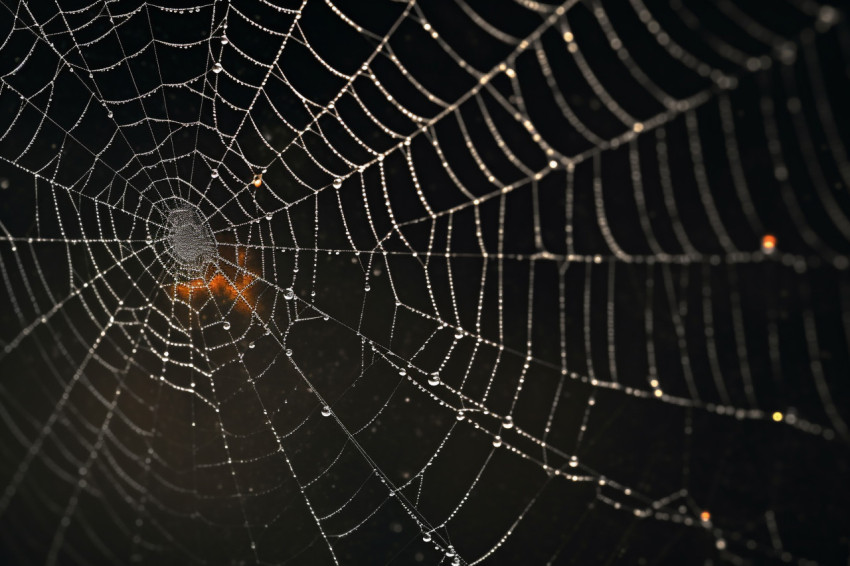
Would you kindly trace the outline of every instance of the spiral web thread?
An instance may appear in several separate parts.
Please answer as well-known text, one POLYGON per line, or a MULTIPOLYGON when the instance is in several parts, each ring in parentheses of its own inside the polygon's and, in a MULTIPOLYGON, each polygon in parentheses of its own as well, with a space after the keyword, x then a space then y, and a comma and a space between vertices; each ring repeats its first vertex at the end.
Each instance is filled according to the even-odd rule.
MULTIPOLYGON (((147 561, 176 556, 198 562, 303 563, 496 563, 518 553, 532 563, 571 561, 580 529, 603 515, 615 525, 650 524, 703 542, 698 550, 731 562, 828 560, 830 549, 785 545, 784 491, 743 511, 755 528, 710 507, 708 477, 694 470, 714 429, 796 440, 788 460, 814 445, 846 451, 848 302, 848 162, 841 126, 850 42, 840 8, 802 0, 784 0, 767 9, 733 3, 567 1, 561 4, 515 0, 495 10, 481 2, 275 3, 211 2, 176 10, 152 2, 4 3, 0 60, 2 211, 0 263, 6 307, 0 343, 4 521, 23 520, 31 532, 3 538, 12 555, 54 564, 147 561), (631 446, 651 471, 608 460, 631 446), (615 420, 620 411, 663 424, 615 420)), ((629 546, 616 533, 611 557, 629 546)))

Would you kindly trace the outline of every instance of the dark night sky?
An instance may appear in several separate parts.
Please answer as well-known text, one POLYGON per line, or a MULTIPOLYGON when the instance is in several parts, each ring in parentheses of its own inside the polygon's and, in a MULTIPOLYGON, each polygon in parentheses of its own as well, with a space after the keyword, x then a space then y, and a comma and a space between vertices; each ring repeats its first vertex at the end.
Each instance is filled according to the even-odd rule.
POLYGON ((843 4, 792 1, 600 0, 556 4, 511 0, 211 2, 178 9, 132 0, 90 4, 3 1, 0 18, 0 151, 0 452, 0 559, 5 564, 847 564, 848 558, 850 347, 850 162, 848 156, 850 37, 843 4))

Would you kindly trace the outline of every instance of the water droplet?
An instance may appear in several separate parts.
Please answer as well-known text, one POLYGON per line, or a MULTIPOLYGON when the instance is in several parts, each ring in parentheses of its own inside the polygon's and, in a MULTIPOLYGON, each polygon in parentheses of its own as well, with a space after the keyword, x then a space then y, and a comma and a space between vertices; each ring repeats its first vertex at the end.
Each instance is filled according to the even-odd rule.
POLYGON ((291 357, 293 355, 293 351, 291 349, 287 349, 286 352, 285 352, 288 357, 291 357))
POLYGON ((578 466, 578 460, 577 456, 573 455, 570 459, 569 462, 569 466, 574 468, 578 466))
POLYGON ((462 421, 465 419, 465 415, 463 410, 459 410, 456 416, 456 418, 458 421, 462 421))
POLYGON ((273 217, 272 213, 267 213, 265 216, 265 217, 267 221, 271 221, 273 217))
POLYGON ((426 532, 426 533, 423 534, 423 538, 422 536, 424 542, 430 542, 432 539, 431 534, 426 532))
POLYGON ((252 342, 248 344, 248 348, 251 349, 255 348, 256 345, 255 342, 252 342))
POLYGON ((226 36, 222 36, 221 39, 221 44, 223 45, 227 45, 229 41, 227 37, 226 36))
POLYGON ((324 406, 321 412, 322 416, 327 417, 328 417, 331 415, 331 411, 330 407, 326 406, 324 406))
POLYGON ((818 18, 823 24, 832 25, 838 21, 839 15, 838 11, 834 8, 830 6, 823 6, 819 9, 818 18))
POLYGON ((284 298, 287 300, 292 300, 294 297, 294 292, 292 288, 290 287, 285 290, 284 294, 284 298))
POLYGON ((108 112, 108 118, 113 118, 113 112, 109 111, 111 112, 108 112))
POLYGON ((221 64, 217 62, 213 65, 212 70, 215 73, 219 73, 221 72, 223 68, 221 64))
POLYGON ((495 447, 499 447, 502 445, 502 441, 501 437, 497 435, 498 436, 495 436, 492 442, 492 445, 495 447))
POLYGON ((225 321, 222 326, 224 330, 228 330, 231 328, 231 324, 229 321, 225 321))
POLYGON ((211 175, 212 178, 216 178, 220 175, 219 174, 217 170, 212 170, 211 175))
POLYGON ((440 381, 439 374, 435 372, 435 373, 431 374, 431 375, 428 380, 428 384, 432 386, 436 386, 439 385, 440 381))
POLYGON ((369 284, 367 283, 364 287, 364 291, 369 292, 371 288, 369 284))
POLYGON ((514 424, 512 415, 509 415, 503 418, 502 425, 505 429, 509 429, 513 428, 514 424))
POLYGON ((342 183, 342 179, 340 178, 335 178, 333 182, 333 187, 337 189, 338 189, 341 187, 342 183))

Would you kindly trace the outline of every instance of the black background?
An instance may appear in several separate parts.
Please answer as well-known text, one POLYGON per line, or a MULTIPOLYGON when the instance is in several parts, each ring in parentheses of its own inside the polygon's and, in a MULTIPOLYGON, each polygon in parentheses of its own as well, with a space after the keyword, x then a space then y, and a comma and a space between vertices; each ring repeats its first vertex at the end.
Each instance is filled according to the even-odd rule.
MULTIPOLYGON (((593 92, 561 37, 568 23, 586 63, 616 102, 647 127, 629 143, 594 143, 564 120, 531 45, 524 53, 488 35, 455 2, 420 2, 405 16, 404 2, 336 2, 361 31, 344 24, 325 3, 309 1, 260 98, 255 96, 265 70, 245 58, 272 61, 294 17, 261 2, 236 2, 227 20, 228 45, 221 46, 223 2, 182 13, 132 2, 66 7, 5 3, 2 12, 0 156, 3 290, 0 397, 2 482, 16 490, 0 520, 1 551, 7 563, 45 563, 54 544, 58 563, 328 564, 358 564, 449 564, 448 545, 468 564, 495 548, 484 564, 576 564, 847 563, 848 439, 841 429, 848 416, 847 238, 830 214, 850 211, 842 167, 817 109, 828 99, 839 139, 847 141, 848 30, 843 16, 804 2, 742 3, 743 17, 732 17, 722 2, 647 2, 661 29, 699 59, 738 81, 732 90, 677 63, 656 41, 629 2, 580 2, 539 35, 560 94, 594 134, 607 141, 630 131, 593 92), (248 248, 252 315, 220 297, 204 302, 176 301, 166 242, 156 236, 177 196, 197 205, 215 235, 223 265, 248 248), (375 118, 411 141, 409 150, 426 203, 440 215, 433 228, 397 139, 381 130, 350 94, 334 102, 341 122, 324 115, 302 138, 295 137, 346 83, 318 61, 352 75, 390 32, 389 47, 416 81, 445 101, 465 100, 443 116, 382 53, 368 67, 402 107, 434 121, 424 133, 362 75, 351 89, 375 118), (592 10, 602 6, 637 67, 674 98, 705 94, 695 109, 711 202, 738 253, 725 250, 711 223, 683 108, 668 111, 639 85, 609 46, 592 10), (477 78, 457 62, 486 72, 508 58, 534 128, 564 159, 550 172, 546 153, 498 101, 519 105, 512 84, 502 72, 475 98, 477 78), (752 224, 734 186, 721 119, 721 99, 733 109, 738 155, 760 228, 752 224), (518 161, 545 176, 533 183, 502 152, 483 119, 479 99, 518 161), (630 143, 637 153, 648 217, 641 219, 629 163, 630 143), (466 147, 461 122, 481 159, 512 191, 501 197, 466 147), (667 146, 673 203, 668 207, 658 166, 660 147, 667 146), (14 338, 68 294, 71 283, 82 291, 18 340, 14 338), (651 395, 648 344, 652 343, 664 398, 651 395), (746 69, 724 45, 772 63, 763 70, 746 69), (777 180, 769 144, 779 141, 789 183, 777 180), (222 401, 219 414, 181 390, 196 381, 199 394, 222 401), (780 250, 768 258, 758 252, 763 234, 776 234, 780 250), (448 55, 420 25, 423 15, 454 52, 448 55), (783 63, 776 37, 785 37, 798 56, 783 63), (600 218, 630 259, 624 261, 607 243, 600 218), (766 130, 766 100, 774 104, 778 134, 766 130), (30 444, 40 437, 37 453, 18 480, 30 444), (79 469, 100 440, 81 490, 79 469), (794 128, 795 96, 809 137, 794 128), (461 192, 431 146, 439 143, 461 192), (374 152, 384 152, 386 197, 374 152), (511 413, 517 427, 501 430, 498 417, 511 413), (445 387, 427 386, 428 374, 438 370, 445 387), (111 316, 124 325, 97 338, 111 316), (101 357, 78 373, 94 346, 101 357), (809 139, 823 178, 813 175, 809 139), (449 518, 428 543, 421 535, 449 518), (539 439, 549 442, 547 475, 539 439), (333 407, 333 419, 319 416, 324 402, 333 407), (293 89, 312 101, 308 112, 293 89), (263 168, 263 186, 249 184, 263 168), (272 430, 285 437, 279 453, 272 430), (476 335, 486 340, 473 356, 476 335)), ((546 16, 513 2, 476 0, 466 4, 502 32, 523 39, 543 24, 546 16)))

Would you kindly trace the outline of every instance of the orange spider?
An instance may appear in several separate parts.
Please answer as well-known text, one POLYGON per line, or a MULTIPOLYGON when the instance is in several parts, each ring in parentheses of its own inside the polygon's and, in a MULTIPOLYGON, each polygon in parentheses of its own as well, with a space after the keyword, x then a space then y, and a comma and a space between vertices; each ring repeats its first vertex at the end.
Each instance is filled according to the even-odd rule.
POLYGON ((174 289, 176 295, 187 302, 197 301, 201 302, 210 297, 226 302, 235 302, 234 309, 246 314, 250 313, 258 307, 258 300, 256 275, 247 264, 247 254, 246 249, 225 245, 219 245, 219 253, 220 261, 216 264, 209 265, 204 276, 175 284, 174 289), (229 260, 228 255, 235 256, 235 262, 229 260))

